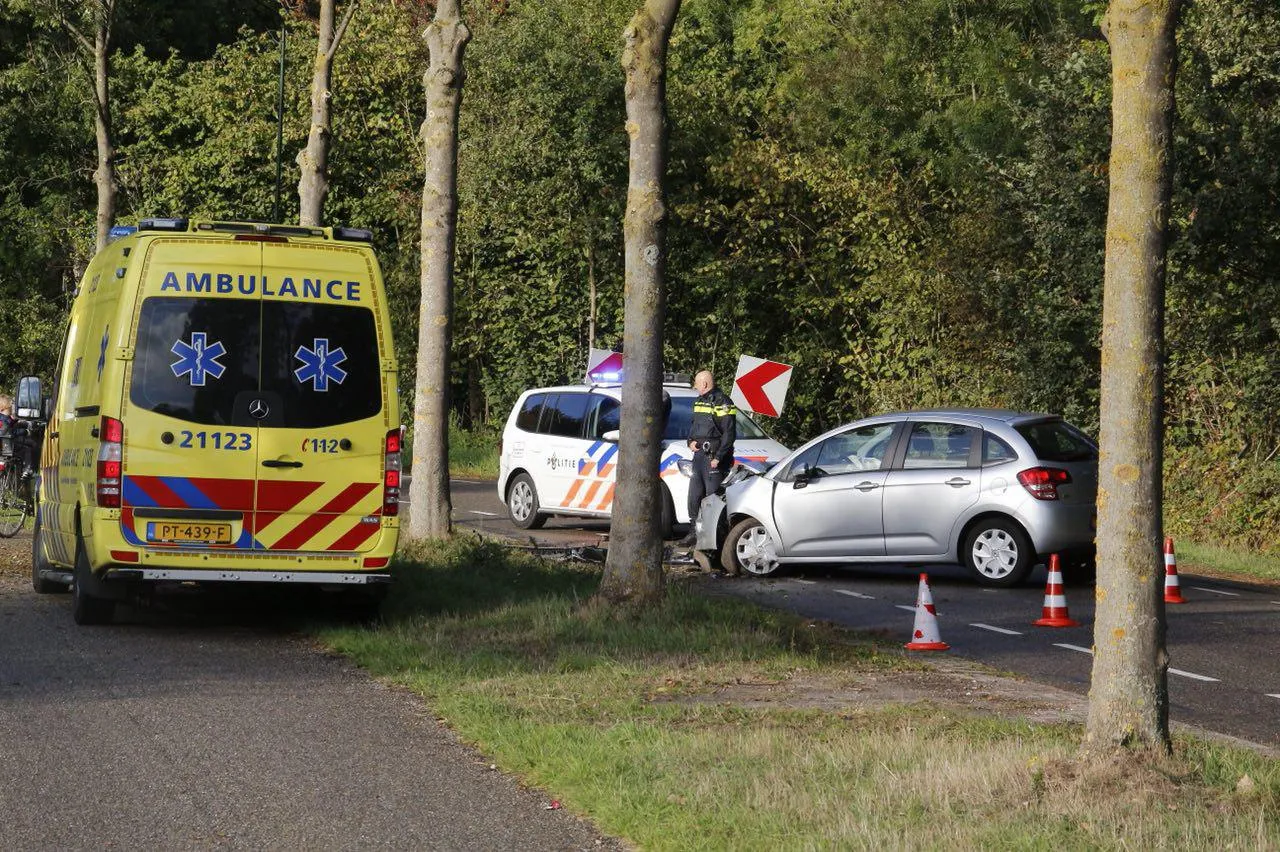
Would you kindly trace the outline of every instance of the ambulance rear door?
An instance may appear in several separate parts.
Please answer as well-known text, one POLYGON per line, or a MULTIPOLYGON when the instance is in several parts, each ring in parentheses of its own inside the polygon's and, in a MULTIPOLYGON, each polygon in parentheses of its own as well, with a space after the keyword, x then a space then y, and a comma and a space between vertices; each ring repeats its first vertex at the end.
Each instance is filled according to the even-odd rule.
POLYGON ((158 549, 217 549, 247 552, 255 547, 253 518, 260 429, 243 413, 259 385, 261 244, 179 235, 151 239, 145 251, 133 321, 134 352, 125 379, 126 391, 121 409, 124 442, 121 499, 121 532, 127 543, 158 549))
POLYGON ((326 243, 265 242, 263 248, 261 383, 252 413, 258 424, 256 546, 271 551, 337 554, 369 551, 377 542, 384 502, 383 467, 388 430, 398 430, 398 411, 384 379, 394 367, 376 263, 368 247, 326 243))

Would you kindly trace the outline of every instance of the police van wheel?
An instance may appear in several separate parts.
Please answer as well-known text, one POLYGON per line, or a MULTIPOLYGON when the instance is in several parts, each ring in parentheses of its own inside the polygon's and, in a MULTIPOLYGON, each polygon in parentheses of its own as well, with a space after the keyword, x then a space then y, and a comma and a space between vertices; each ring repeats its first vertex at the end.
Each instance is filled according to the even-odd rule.
POLYGON ((539 514, 539 503, 536 488, 531 477, 525 473, 520 473, 514 480, 508 490, 507 505, 510 519, 515 526, 521 529, 540 529, 546 522, 546 516, 539 514))
MULTIPOLYGON (((663 485, 660 496, 661 508, 659 527, 660 539, 667 540, 674 538, 675 512, 672 498, 669 490, 663 485)), ((691 530, 693 528, 691 520, 691 530)))
POLYGON ((43 572, 52 567, 44 555, 42 540, 41 525, 37 515, 34 527, 32 541, 32 585, 35 592, 41 594, 49 594, 68 590, 63 583, 49 580, 43 576, 43 572))
POLYGON ((110 623, 114 615, 115 601, 93 595, 98 581, 93 577, 83 543, 77 545, 77 555, 72 589, 73 601, 73 618, 77 625, 96 625, 110 623))

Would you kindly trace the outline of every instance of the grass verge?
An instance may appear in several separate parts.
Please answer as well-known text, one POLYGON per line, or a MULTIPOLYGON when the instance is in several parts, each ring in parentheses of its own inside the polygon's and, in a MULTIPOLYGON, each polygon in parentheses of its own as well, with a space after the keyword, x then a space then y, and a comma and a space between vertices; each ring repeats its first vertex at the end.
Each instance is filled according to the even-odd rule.
POLYGON ((826 684, 837 694, 856 694, 862 682, 922 667, 895 650, 780 613, 703 597, 673 585, 663 605, 645 612, 615 611, 592 600, 599 572, 539 561, 474 538, 412 550, 398 563, 401 579, 379 625, 369 628, 320 628, 321 639, 379 676, 417 692, 460 734, 506 771, 548 791, 607 831, 649 849, 918 849, 1275 848, 1280 845, 1280 762, 1226 747, 1179 739, 1176 758, 1154 767, 1120 765, 1082 769, 1074 763, 1081 731, 1073 725, 1036 725, 923 703, 818 705, 724 700, 738 686, 785 693, 795 681, 826 684))
POLYGON ((1244 580, 1260 581, 1275 584, 1280 583, 1280 557, 1205 544, 1179 541, 1176 545, 1179 569, 1244 580))
POLYGON ((497 479, 499 467, 499 449, 500 433, 491 429, 466 430, 459 427, 451 418, 449 434, 449 467, 451 476, 484 479, 497 479))

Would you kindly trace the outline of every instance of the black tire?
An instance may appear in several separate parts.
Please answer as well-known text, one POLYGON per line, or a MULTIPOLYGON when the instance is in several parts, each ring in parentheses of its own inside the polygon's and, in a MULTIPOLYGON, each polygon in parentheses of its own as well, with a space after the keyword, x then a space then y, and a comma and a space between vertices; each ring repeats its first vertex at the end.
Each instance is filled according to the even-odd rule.
POLYGON ((95 594, 99 581, 93 576, 83 543, 78 541, 72 590, 73 602, 73 616, 75 623, 82 626, 108 624, 113 619, 116 601, 95 594))
POLYGON ((24 524, 29 510, 27 500, 22 492, 20 475, 16 458, 10 458, 3 473, 0 477, 0 537, 11 538, 21 530, 24 524))
POLYGON ((44 578, 41 572, 53 568, 44 555, 40 520, 37 514, 34 526, 32 540, 32 585, 35 592, 39 594, 48 594, 68 591, 67 587, 62 583, 44 578))
MULTIPOLYGON (((660 502, 659 537, 663 540, 669 540, 674 538, 675 514, 673 502, 670 490, 663 484, 660 488, 660 502)), ((690 529, 693 529, 694 519, 691 519, 690 529)))
POLYGON ((758 521, 749 517, 740 521, 730 529, 721 554, 721 564, 727 574, 734 575, 745 573, 759 577, 773 576, 780 568, 776 553, 776 545, 767 529, 758 521))
POLYGON ((513 524, 520 529, 539 529, 546 523, 546 516, 539 513, 540 506, 536 488, 531 477, 526 473, 520 473, 513 480, 507 491, 507 505, 509 517, 513 524))
POLYGON ((972 573, 982 585, 1005 588, 1016 586, 1024 582, 1035 564, 1035 556, 1029 539, 1017 523, 1001 517, 991 517, 978 520, 965 536, 960 555, 962 564, 972 573))

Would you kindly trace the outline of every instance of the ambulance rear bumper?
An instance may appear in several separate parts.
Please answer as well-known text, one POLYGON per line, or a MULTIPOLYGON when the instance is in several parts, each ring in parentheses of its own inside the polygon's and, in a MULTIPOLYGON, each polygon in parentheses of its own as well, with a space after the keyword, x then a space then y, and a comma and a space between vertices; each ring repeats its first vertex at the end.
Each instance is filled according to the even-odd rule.
POLYGON ((215 569, 124 568, 114 567, 107 570, 104 575, 106 579, 125 581, 188 582, 232 582, 291 583, 325 585, 369 585, 391 583, 391 575, 386 573, 316 571, 235 570, 215 569))

